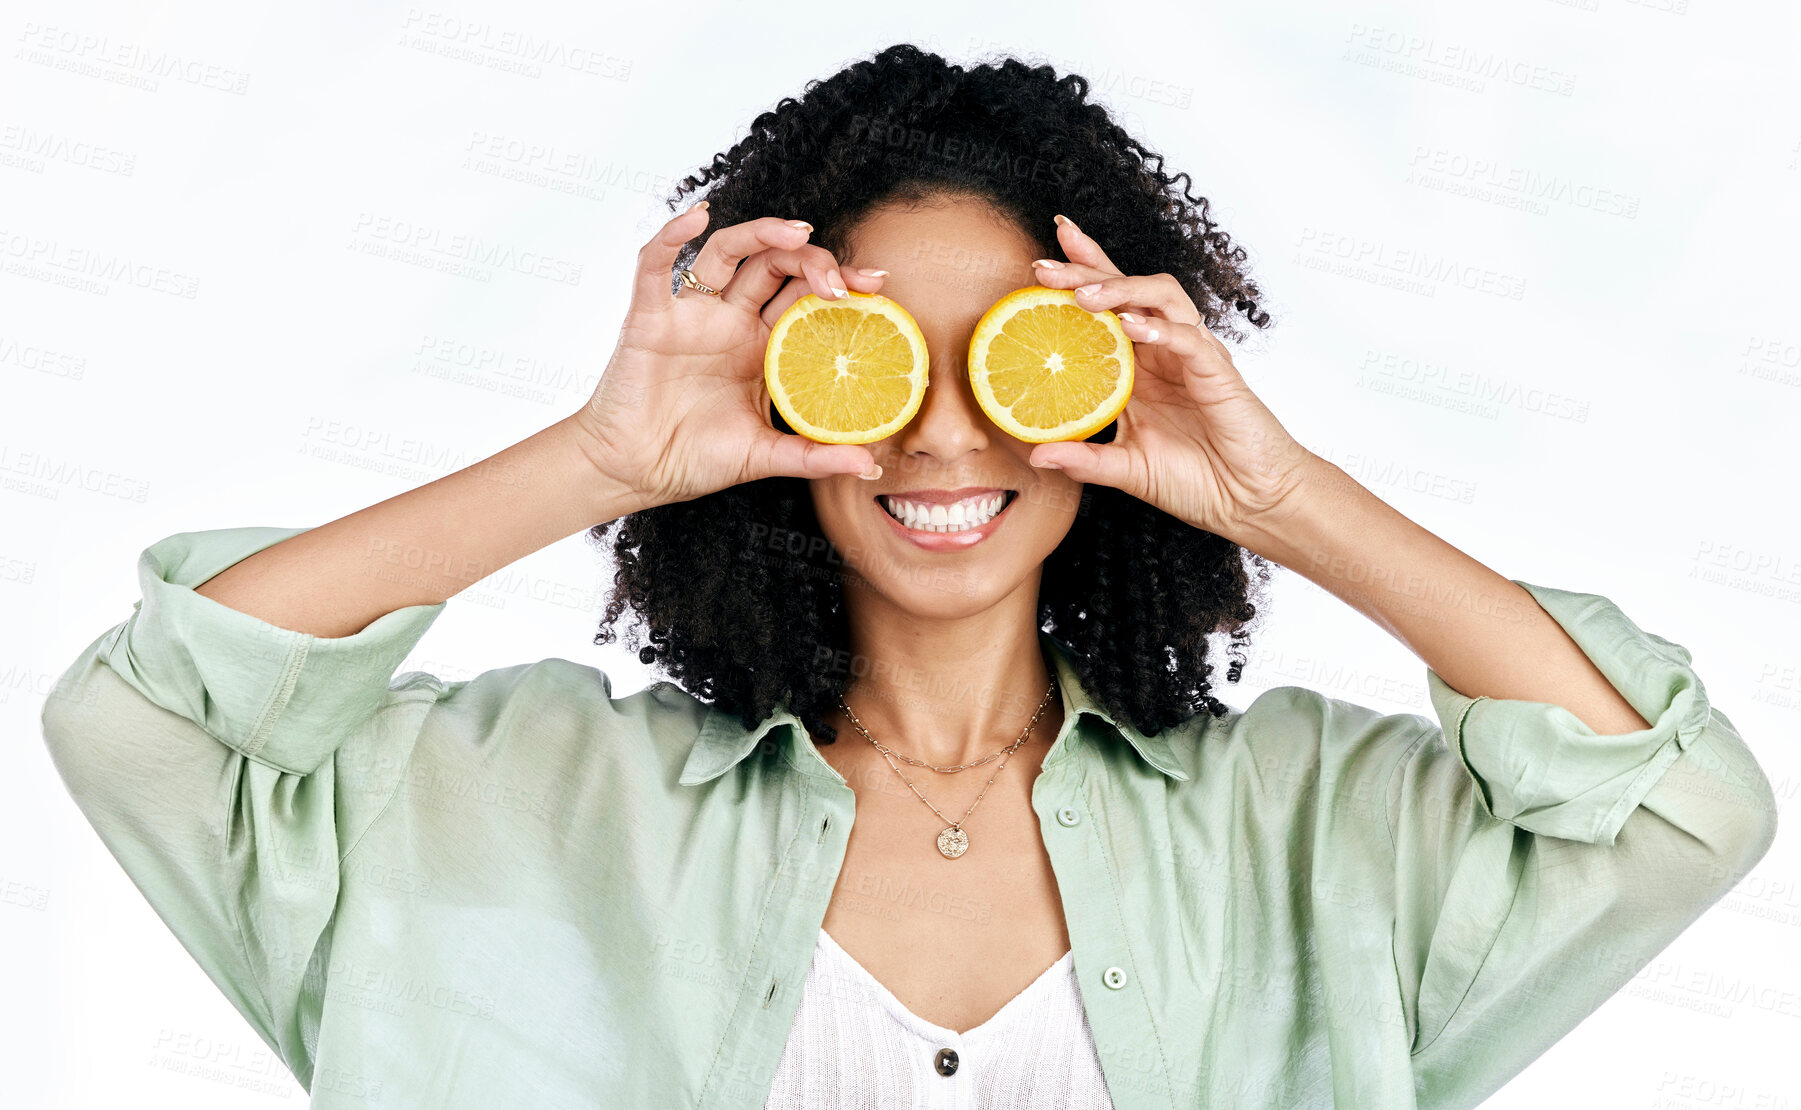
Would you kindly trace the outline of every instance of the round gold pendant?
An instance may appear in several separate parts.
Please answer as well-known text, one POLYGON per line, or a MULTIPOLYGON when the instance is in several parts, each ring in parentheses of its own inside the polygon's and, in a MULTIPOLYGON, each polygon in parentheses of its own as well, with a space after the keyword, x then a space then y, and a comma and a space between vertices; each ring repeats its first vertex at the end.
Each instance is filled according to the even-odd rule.
POLYGON ((937 838, 937 848, 945 857, 954 859, 965 853, 969 844, 968 833, 952 825, 941 831, 937 838))

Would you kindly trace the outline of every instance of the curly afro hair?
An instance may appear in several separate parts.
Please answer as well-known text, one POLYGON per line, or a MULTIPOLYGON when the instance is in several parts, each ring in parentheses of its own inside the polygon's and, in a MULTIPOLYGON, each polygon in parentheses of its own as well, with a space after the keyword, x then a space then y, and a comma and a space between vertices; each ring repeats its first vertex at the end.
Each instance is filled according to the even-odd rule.
MULTIPOLYGON (((1269 327, 1239 247, 1210 219, 1208 199, 1188 194, 1188 174, 1165 175, 1162 159, 1131 138, 1089 94, 1087 79, 1008 58, 967 68, 901 43, 807 86, 755 118, 746 138, 678 185, 668 205, 711 183, 709 230, 685 246, 675 269, 691 264, 711 230, 770 214, 803 214, 816 228, 812 241, 842 258, 859 220, 878 205, 976 197, 1014 219, 1047 257, 1059 257, 1061 246, 1041 233, 1060 211, 1102 242, 1130 273, 1171 273, 1191 296, 1210 330, 1232 341, 1246 338, 1237 321, 1269 327)), ((642 663, 658 665, 691 694, 752 727, 784 703, 821 745, 835 742, 838 699, 851 683, 849 632, 839 573, 844 561, 821 532, 804 478, 774 477, 638 512, 588 530, 598 546, 614 526, 614 583, 595 644, 613 643, 616 624, 628 605, 641 616, 649 637, 631 639, 642 663)), ((1117 719, 1150 736, 1206 710, 1219 718, 1229 710, 1211 694, 1208 636, 1230 634, 1228 682, 1239 681, 1251 628, 1273 563, 1108 486, 1083 486, 1076 522, 1044 564, 1038 608, 1041 629, 1070 646, 1077 673, 1095 700, 1117 719)), ((1090 439, 1108 443, 1115 424, 1090 439)), ((772 426, 789 430, 772 407, 772 426)))

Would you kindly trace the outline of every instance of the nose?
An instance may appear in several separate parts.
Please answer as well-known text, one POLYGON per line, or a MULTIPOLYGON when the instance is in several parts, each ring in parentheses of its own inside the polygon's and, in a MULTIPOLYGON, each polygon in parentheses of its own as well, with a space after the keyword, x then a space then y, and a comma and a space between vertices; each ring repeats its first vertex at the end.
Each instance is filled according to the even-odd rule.
POLYGON ((961 357, 951 357, 932 367, 926 394, 913 419, 896 434, 895 444, 906 460, 930 457, 942 462, 955 461, 970 452, 985 449, 999 432, 976 401, 961 357))

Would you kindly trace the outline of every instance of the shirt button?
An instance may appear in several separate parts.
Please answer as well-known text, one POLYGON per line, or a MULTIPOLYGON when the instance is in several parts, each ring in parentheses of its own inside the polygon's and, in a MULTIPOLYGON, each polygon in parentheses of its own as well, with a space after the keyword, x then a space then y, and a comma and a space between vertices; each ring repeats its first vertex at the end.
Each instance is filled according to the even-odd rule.
POLYGON ((1060 824, 1067 827, 1072 827, 1080 823, 1081 817, 1079 811, 1073 807, 1065 806, 1057 810, 1056 817, 1060 824))
POLYGON ((1103 974, 1103 982, 1108 988, 1117 990, 1123 988, 1128 980, 1126 974, 1121 968, 1114 966, 1105 970, 1103 974))
POLYGON ((958 1070, 959 1058, 955 1050, 948 1048, 943 1048, 937 1054, 935 1060, 935 1068, 942 1076, 951 1076, 958 1070))

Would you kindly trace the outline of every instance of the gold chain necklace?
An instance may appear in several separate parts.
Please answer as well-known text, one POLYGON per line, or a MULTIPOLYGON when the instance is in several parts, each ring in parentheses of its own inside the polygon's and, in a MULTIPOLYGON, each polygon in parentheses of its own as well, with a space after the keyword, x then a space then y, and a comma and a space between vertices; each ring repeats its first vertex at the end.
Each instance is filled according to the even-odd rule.
MULTIPOLYGON (((1054 675, 1044 698, 1017 740, 1008 747, 975 763, 959 766, 950 770, 959 770, 986 762, 1000 755, 1007 755, 962 817, 937 833, 936 845, 941 854, 950 859, 959 858, 969 848, 969 837, 962 825, 984 797, 989 787, 1015 751, 1025 742, 1057 689, 1054 675)), ((882 753, 896 773, 941 820, 948 820, 901 771, 893 759, 898 755, 870 736, 840 695, 839 704, 856 729, 882 753)), ((931 766, 908 758, 909 763, 922 766, 931 766)))
POLYGON ((991 754, 969 763, 952 766, 939 766, 905 756, 872 740, 878 750, 911 765, 923 767, 938 773, 953 773, 983 765, 1013 750, 1013 745, 1005 746, 991 754))

